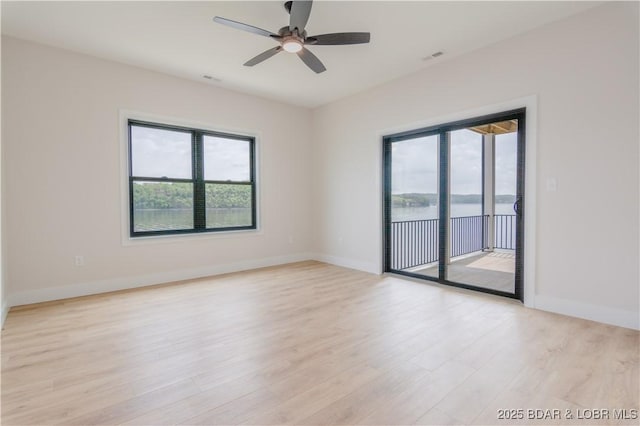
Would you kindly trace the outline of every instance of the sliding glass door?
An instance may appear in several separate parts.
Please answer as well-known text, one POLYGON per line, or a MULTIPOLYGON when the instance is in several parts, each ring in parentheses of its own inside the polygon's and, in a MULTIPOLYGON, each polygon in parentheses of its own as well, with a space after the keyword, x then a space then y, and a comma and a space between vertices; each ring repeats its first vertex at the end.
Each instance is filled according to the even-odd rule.
POLYGON ((439 244, 438 167, 439 135, 422 135, 397 141, 389 146, 391 182, 390 193, 390 213, 389 234, 390 252, 389 267, 394 270, 401 270, 432 277, 438 278, 439 244))
POLYGON ((522 282, 524 143, 525 110, 516 110, 384 137, 385 181, 385 271, 438 281, 442 283, 522 299, 522 282))

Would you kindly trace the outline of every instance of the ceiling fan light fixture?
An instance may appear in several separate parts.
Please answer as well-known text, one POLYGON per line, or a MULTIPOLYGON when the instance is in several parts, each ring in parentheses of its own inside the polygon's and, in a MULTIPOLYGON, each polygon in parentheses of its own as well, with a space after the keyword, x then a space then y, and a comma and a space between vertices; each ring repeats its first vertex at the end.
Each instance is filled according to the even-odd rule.
POLYGON ((296 53, 302 50, 303 46, 301 42, 298 40, 294 38, 287 38, 282 44, 283 49, 288 52, 291 53, 296 53))

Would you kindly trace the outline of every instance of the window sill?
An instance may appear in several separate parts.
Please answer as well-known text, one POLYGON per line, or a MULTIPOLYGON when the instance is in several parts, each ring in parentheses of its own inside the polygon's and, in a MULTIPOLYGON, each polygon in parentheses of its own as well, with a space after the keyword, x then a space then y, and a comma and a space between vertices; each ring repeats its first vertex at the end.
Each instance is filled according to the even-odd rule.
POLYGON ((263 230, 259 229, 248 229, 224 231, 206 232, 179 234, 156 235, 132 237, 128 235, 122 237, 122 246, 132 246, 171 243, 182 243, 196 241, 226 239, 249 238, 254 238, 263 235, 263 230))

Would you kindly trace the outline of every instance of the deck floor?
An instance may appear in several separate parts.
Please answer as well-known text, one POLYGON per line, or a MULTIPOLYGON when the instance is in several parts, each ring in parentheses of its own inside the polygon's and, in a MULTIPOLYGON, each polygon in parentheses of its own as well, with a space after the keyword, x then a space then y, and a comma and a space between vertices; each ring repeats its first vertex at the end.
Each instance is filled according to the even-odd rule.
MULTIPOLYGON (((489 289, 513 293, 515 288, 515 254, 504 252, 492 252, 490 253, 479 253, 475 255, 453 260, 449 266, 448 280, 460 283, 467 284, 489 289)), ((438 265, 434 264, 422 269, 414 269, 412 272, 428 276, 437 276, 438 265)))

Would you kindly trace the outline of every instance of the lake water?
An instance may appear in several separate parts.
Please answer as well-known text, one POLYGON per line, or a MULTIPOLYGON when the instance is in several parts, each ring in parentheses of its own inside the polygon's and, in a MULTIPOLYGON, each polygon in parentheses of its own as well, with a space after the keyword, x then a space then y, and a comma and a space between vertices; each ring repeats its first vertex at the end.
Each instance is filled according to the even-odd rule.
MULTIPOLYGON (((134 214, 134 223, 135 231, 173 230, 193 228, 193 213, 191 209, 135 209, 134 214)), ((251 225, 251 208, 236 208, 234 209, 206 209, 207 228, 247 226, 251 225)), ((411 207, 393 208, 392 215, 392 221, 400 221, 434 219, 438 217, 438 207, 434 205, 426 207, 411 207)), ((451 216, 456 217, 481 215, 481 204, 451 204, 451 216)), ((496 214, 514 215, 513 204, 496 204, 496 214)))
MULTIPOLYGON (((392 209, 392 221, 402 221, 417 220, 434 219, 438 218, 438 205, 433 205, 426 207, 404 207, 392 209)), ((451 217, 478 216, 482 213, 482 204, 451 204, 451 217)), ((506 204, 495 204, 495 213, 503 215, 514 215, 513 204, 509 203, 506 204)))
MULTIPOLYGON (((193 228, 193 211, 190 209, 136 209, 134 212, 134 228, 136 232, 147 231, 188 229, 193 228)), ((229 209, 206 209, 206 222, 208 228, 246 226, 251 226, 251 208, 231 208, 229 209)))

